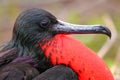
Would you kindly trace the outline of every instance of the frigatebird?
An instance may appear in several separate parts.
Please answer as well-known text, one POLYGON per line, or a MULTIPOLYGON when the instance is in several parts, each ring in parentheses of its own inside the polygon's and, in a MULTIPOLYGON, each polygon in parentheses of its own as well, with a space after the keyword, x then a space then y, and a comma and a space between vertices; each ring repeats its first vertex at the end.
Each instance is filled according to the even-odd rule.
POLYGON ((50 13, 49 12, 42 9, 38 9, 34 8, 35 9, 30 9, 22 12, 17 18, 14 26, 12 39, 9 42, 0 52, 5 55, 0 57, 0 80, 52 80, 114 80, 112 74, 107 66, 102 59, 97 56, 97 54, 85 46, 85 45, 69 36, 67 35, 72 34, 104 34, 110 37, 111 37, 111 33, 109 29, 106 27, 102 25, 80 25, 72 24, 65 22, 62 21, 58 19, 50 13))

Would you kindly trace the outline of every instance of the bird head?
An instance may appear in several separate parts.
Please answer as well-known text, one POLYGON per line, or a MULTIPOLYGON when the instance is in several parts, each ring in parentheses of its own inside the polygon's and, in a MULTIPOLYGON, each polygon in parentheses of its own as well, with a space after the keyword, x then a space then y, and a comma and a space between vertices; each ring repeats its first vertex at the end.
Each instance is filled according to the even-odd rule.
POLYGON ((20 14, 16 20, 13 31, 13 36, 12 41, 16 42, 14 44, 15 46, 19 46, 19 45, 27 47, 28 49, 32 49, 38 42, 43 41, 49 40, 53 37, 58 34, 105 34, 109 36, 110 37, 111 37, 111 33, 109 29, 101 25, 78 25, 67 23, 57 19, 57 18, 50 13, 42 9, 31 9, 24 11, 20 14))
MULTIPOLYGON (((38 43, 42 41, 41 45, 42 44, 43 45, 47 42, 45 41, 50 41, 53 37, 60 34, 65 34, 63 35, 70 34, 104 34, 110 37, 111 37, 111 33, 109 29, 107 27, 100 25, 78 25, 72 24, 65 22, 62 21, 58 19, 50 13, 42 9, 38 9, 34 8, 35 9, 31 9, 24 11, 20 14, 16 20, 13 31, 12 44, 18 48, 19 54, 20 55, 31 55, 35 52, 38 47, 39 46, 38 43)), ((39 53, 42 51, 37 50, 37 51, 40 51, 35 53, 39 53)))

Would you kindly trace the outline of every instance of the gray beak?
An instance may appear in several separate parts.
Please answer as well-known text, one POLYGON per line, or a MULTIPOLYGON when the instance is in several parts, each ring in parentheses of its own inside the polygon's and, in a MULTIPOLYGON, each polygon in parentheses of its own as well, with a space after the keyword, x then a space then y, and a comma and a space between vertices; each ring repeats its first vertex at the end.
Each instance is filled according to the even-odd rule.
POLYGON ((110 37, 111 39, 111 31, 106 27, 102 25, 80 25, 72 24, 65 22, 64 22, 60 20, 58 20, 58 23, 54 25, 52 29, 54 33, 55 32, 57 34, 104 34, 110 37))

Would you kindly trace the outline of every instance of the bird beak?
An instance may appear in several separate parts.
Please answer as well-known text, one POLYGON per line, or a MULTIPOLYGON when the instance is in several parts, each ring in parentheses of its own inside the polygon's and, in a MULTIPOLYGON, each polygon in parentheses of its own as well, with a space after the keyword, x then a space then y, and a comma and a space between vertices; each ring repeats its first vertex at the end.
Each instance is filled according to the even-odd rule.
POLYGON ((52 31, 58 34, 104 34, 110 37, 111 39, 111 31, 106 27, 102 25, 83 25, 69 24, 71 23, 64 22, 60 20, 58 20, 58 24, 56 24, 54 25, 52 30, 54 30, 52 31))

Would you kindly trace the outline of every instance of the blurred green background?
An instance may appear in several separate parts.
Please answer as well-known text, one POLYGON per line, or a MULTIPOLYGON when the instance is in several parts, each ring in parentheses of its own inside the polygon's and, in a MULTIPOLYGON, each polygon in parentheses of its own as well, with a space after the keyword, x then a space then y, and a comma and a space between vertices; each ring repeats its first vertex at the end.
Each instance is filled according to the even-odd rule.
POLYGON ((87 46, 96 52, 99 56, 103 58, 110 68, 113 74, 117 77, 119 77, 120 75, 120 41, 119 43, 120 38, 119 33, 120 35, 120 0, 43 0, 45 1, 41 0, 0 0, 0 43, 2 43, 6 42, 10 40, 12 35, 12 30, 16 18, 19 14, 21 12, 24 10, 32 8, 41 8, 47 10, 53 14, 58 18, 64 21, 77 24, 102 24, 107 26, 112 32, 112 38, 110 39, 104 35, 73 35, 73 37, 74 37, 82 42, 87 46))

